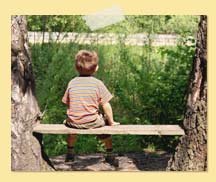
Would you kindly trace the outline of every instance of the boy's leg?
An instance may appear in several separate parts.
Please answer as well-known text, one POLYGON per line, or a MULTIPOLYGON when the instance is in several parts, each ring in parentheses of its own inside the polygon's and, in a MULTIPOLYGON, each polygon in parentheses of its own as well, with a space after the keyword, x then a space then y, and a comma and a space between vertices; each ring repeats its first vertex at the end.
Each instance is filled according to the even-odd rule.
POLYGON ((112 149, 112 139, 111 135, 107 135, 103 134, 104 135, 98 135, 97 137, 104 143, 106 150, 107 150, 111 151, 112 149))
POLYGON ((105 161, 114 166, 118 167, 118 160, 116 160, 114 155, 112 153, 113 150, 112 145, 112 139, 111 135, 107 135, 103 134, 105 135, 98 135, 97 137, 104 143, 106 151, 105 157, 105 161))
POLYGON ((74 145, 76 141, 77 135, 71 134, 70 133, 67 137, 67 152, 65 160, 65 162, 72 161, 74 160, 74 145))
MULTIPOLYGON (((117 167, 118 166, 118 162, 119 161, 115 160, 115 156, 112 153, 113 150, 112 145, 112 136, 108 134, 103 134, 101 135, 97 135, 98 139, 99 139, 104 143, 106 151, 105 157, 105 161, 117 167)), ((101 123, 102 127, 103 126, 107 124, 107 120, 106 117, 101 114, 100 115, 99 119, 100 118, 98 121, 101 123)))
POLYGON ((67 139, 67 143, 68 147, 73 147, 76 141, 77 137, 77 135, 75 134, 68 134, 67 139))
MULTIPOLYGON (((101 134, 103 135, 97 135, 98 138, 104 143, 106 150, 106 152, 112 152, 112 139, 111 135, 105 134, 101 134)), ((98 120, 97 119, 99 127, 100 125, 103 126, 107 125, 107 120, 105 116, 101 114, 100 113, 98 120)))

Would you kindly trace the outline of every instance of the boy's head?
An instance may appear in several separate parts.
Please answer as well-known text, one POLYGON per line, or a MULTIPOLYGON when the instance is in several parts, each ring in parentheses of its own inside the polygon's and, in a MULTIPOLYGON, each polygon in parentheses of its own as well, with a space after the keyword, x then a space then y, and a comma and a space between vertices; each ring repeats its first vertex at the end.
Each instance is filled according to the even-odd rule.
POLYGON ((76 54, 75 59, 75 64, 76 68, 80 75, 82 75, 89 76, 93 74, 97 71, 98 65, 98 56, 96 52, 92 51, 92 52, 85 50, 81 50, 76 54))

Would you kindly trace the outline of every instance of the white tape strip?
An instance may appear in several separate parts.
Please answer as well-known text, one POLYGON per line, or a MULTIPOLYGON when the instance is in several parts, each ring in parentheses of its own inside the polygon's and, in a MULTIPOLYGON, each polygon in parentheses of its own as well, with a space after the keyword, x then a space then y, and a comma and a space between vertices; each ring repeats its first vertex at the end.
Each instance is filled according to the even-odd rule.
POLYGON ((121 8, 117 6, 114 6, 112 7, 99 12, 96 12, 96 13, 84 16, 83 15, 83 19, 87 22, 86 23, 90 28, 92 30, 100 29, 101 28, 114 24, 121 21, 125 19, 121 8))

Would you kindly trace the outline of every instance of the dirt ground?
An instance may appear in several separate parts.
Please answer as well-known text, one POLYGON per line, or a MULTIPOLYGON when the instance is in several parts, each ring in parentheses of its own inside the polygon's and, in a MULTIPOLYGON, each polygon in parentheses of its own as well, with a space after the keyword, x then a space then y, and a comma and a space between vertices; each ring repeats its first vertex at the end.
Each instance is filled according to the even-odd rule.
POLYGON ((163 151, 158 151, 156 152, 151 152, 135 153, 119 154, 115 154, 115 158, 118 162, 118 166, 115 166, 111 165, 105 161, 104 154, 100 153, 95 154, 75 155, 75 160, 72 162, 65 162, 65 155, 58 156, 50 158, 53 164, 57 171, 165 171, 167 166, 167 164, 171 156, 172 155, 163 151))

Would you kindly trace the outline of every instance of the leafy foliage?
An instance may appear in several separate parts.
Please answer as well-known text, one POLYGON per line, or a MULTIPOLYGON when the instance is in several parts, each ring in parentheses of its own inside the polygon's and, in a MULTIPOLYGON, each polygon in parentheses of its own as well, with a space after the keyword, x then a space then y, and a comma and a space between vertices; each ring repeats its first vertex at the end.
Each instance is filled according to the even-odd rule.
MULTIPOLYGON (((65 113, 66 107, 60 102, 69 81, 77 75, 73 65, 74 56, 79 49, 90 49, 97 50, 100 58, 99 71, 95 76, 103 81, 107 86, 114 96, 114 98, 111 102, 114 112, 115 120, 119 121, 123 124, 180 124, 184 111, 184 96, 186 92, 188 77, 191 65, 194 48, 182 46, 154 48, 151 55, 151 62, 148 62, 147 47, 128 47, 120 45, 113 46, 88 46, 73 44, 47 44, 42 46, 37 44, 32 47, 32 54, 37 85, 37 96, 41 109, 46 111, 44 117, 43 122, 48 123, 62 123, 66 116, 65 113)), ((136 151, 142 148, 140 145, 142 137, 120 136, 115 136, 114 145, 116 151, 131 151, 132 147, 136 151), (126 143, 122 142, 127 137, 126 143)), ((60 135, 58 136, 49 136, 45 137, 46 147, 51 150, 48 154, 58 154, 62 152, 65 144, 65 137, 60 135)), ((97 140, 93 137, 80 136, 79 142, 76 147, 77 152, 94 152, 97 148, 97 140)), ((159 139, 154 139, 150 136, 148 141, 145 139, 144 145, 146 146, 148 142, 155 142, 159 147, 163 147, 159 139)))
MULTIPOLYGON (((118 33, 126 33, 124 34, 133 33, 145 33, 152 34, 156 33, 161 34, 159 33, 174 34, 187 35, 192 35, 196 34, 198 26, 197 25, 199 20, 199 16, 192 16, 186 15, 188 16, 162 15, 158 16, 152 15, 126 15, 125 20, 120 22, 113 25, 108 26, 95 31, 94 32, 118 33)), ((44 32, 42 31, 55 32, 92 32, 86 24, 84 20, 82 19, 82 15, 36 15, 38 16, 32 15, 27 16, 28 26, 28 31, 39 31, 44 32)))
POLYGON ((89 31, 89 28, 88 28, 83 20, 81 15, 70 16, 66 15, 39 15, 37 16, 33 15, 29 15, 27 18, 28 28, 29 31, 37 31, 46 32, 44 31, 53 32, 68 32, 73 31, 84 32, 89 31))
MULTIPOLYGON (((66 108, 61 100, 68 83, 77 74, 74 68, 74 56, 80 49, 95 50, 99 56, 99 69, 95 76, 103 81, 114 96, 111 102, 113 108, 115 120, 123 124, 181 124, 183 117, 185 106, 185 95, 194 52, 194 45, 187 46, 181 42, 175 47, 152 47, 151 45, 141 46, 127 46, 122 43, 114 45, 79 45, 74 43, 64 44, 60 43, 36 44, 32 45, 32 54, 33 66, 36 79, 36 92, 41 110, 45 112, 43 120, 44 123, 61 123, 66 117, 66 108)), ((126 20, 115 25, 98 30, 96 32, 118 32, 127 33, 148 32, 149 34, 156 33, 179 33, 182 37, 195 34, 197 17, 187 16, 126 16, 126 20), (191 24, 187 26, 190 20, 191 24)), ((145 148, 173 150, 179 137, 139 136, 113 136, 113 141, 114 151, 119 152, 132 152, 141 151, 145 148)), ((42 16, 30 16, 28 19, 30 30, 63 31, 90 31, 85 25, 80 16, 47 16, 46 28, 43 29, 42 16), (70 23, 73 19, 73 24, 70 23)), ((44 139, 47 155, 58 155, 66 152, 66 144, 64 135, 45 135, 44 139)), ((85 153, 103 151, 103 145, 93 136, 85 136, 79 136, 75 148, 76 153, 85 153)))

